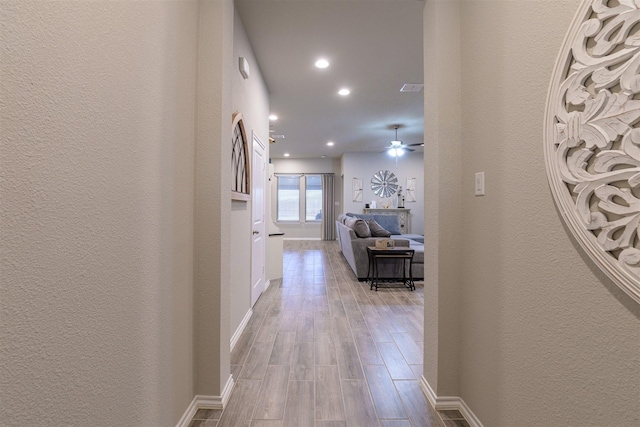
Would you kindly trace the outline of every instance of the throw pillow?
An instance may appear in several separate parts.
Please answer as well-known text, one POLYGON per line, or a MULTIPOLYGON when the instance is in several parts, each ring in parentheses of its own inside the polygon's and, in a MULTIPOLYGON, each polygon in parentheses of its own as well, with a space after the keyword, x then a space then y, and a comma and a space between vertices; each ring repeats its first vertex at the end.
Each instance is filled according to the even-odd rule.
POLYGON ((344 225, 352 229, 354 229, 357 219, 356 218, 348 217, 344 219, 344 225))
POLYGON ((371 234, 372 237, 390 237, 391 233, 385 229, 373 219, 368 220, 368 224, 371 234))
POLYGON ((367 223, 367 222, 361 219, 359 219, 355 221, 353 228, 353 229, 355 233, 358 237, 363 238, 369 237, 371 236, 371 232, 367 223))

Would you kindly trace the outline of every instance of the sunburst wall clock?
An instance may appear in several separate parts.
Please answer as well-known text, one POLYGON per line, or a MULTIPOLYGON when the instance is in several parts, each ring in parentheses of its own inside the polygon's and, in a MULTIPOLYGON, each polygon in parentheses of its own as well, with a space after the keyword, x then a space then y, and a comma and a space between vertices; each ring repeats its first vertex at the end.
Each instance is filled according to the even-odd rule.
POLYGON ((396 176, 391 172, 387 170, 380 170, 379 172, 375 173, 371 181, 371 186, 373 193, 382 198, 387 198, 395 194, 398 188, 398 181, 396 176))

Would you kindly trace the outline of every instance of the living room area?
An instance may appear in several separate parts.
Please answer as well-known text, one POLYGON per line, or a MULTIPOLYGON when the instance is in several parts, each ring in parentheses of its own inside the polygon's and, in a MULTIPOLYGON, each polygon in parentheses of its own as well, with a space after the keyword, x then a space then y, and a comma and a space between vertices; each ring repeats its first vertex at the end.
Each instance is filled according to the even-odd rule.
POLYGON ((359 214, 372 213, 371 209, 377 209, 384 213, 397 212, 398 207, 403 209, 406 227, 403 223, 402 232, 420 235, 424 235, 424 207, 423 186, 424 180, 423 155, 421 151, 406 153, 399 159, 392 157, 385 151, 377 152, 344 153, 339 159, 271 159, 273 172, 270 178, 270 215, 272 220, 285 235, 285 239, 321 239, 321 222, 315 213, 309 217, 304 214, 307 204, 305 198, 307 194, 304 177, 326 174, 331 174, 335 177, 333 196, 331 203, 334 207, 332 218, 325 218, 329 221, 336 220, 341 213, 350 213, 359 214), (279 199, 278 177, 300 177, 298 204, 301 214, 294 220, 279 220, 278 208, 283 204, 279 199), (392 177, 394 187, 392 194, 382 197, 374 192, 376 175, 385 171, 392 177))

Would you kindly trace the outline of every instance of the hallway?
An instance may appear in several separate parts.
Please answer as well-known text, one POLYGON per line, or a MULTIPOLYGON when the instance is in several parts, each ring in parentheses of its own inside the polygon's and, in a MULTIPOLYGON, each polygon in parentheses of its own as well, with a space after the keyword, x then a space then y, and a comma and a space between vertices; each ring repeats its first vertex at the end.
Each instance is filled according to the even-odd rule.
POLYGON ((422 374, 423 308, 423 283, 418 281, 414 292, 402 287, 370 291, 366 284, 357 282, 339 250, 337 242, 303 241, 285 241, 283 280, 273 283, 257 302, 252 316, 231 355, 231 370, 236 384, 225 410, 199 410, 189 427, 369 427, 468 426, 457 411, 444 411, 439 414, 430 407, 419 385, 419 379, 422 374))

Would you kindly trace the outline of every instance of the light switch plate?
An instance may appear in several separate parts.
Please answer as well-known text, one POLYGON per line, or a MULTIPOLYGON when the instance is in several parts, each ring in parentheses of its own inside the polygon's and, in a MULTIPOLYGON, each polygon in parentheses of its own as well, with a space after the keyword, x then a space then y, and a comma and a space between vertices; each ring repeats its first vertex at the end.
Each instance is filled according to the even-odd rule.
POLYGON ((475 174, 475 195, 478 196, 484 196, 485 194, 485 179, 484 172, 479 172, 475 174))

